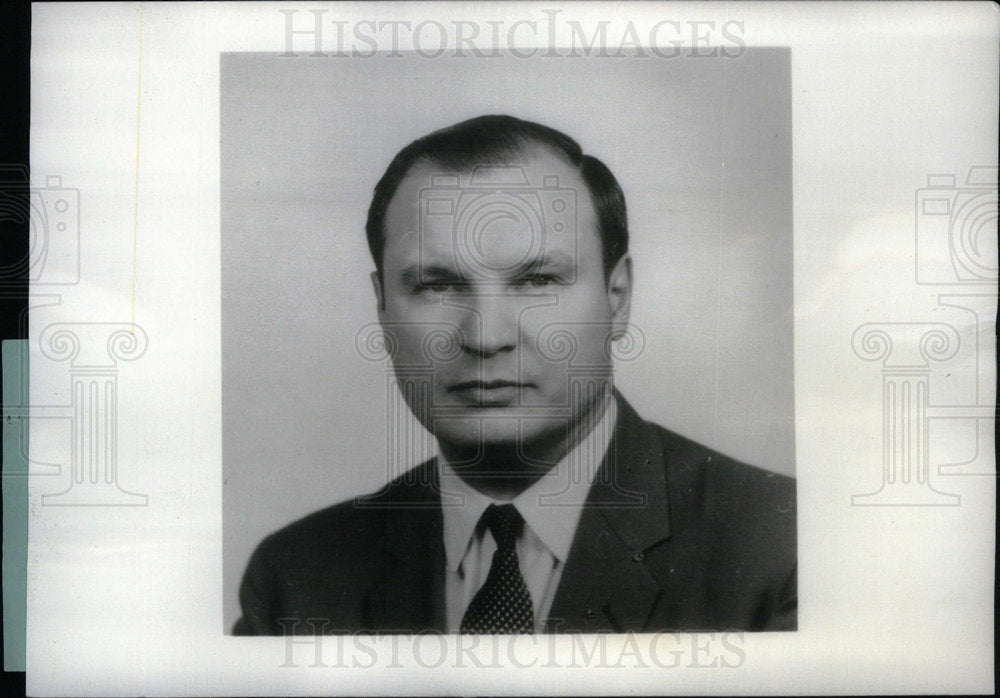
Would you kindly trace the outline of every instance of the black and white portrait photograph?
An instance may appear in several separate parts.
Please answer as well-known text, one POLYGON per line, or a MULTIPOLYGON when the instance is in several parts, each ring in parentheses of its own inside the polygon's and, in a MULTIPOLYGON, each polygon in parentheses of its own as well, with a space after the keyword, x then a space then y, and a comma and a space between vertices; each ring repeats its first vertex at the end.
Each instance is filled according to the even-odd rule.
POLYGON ((505 57, 478 67, 405 56, 386 66, 360 58, 307 63, 279 55, 222 56, 223 425, 225 536, 244 564, 248 533, 314 506, 346 500, 279 531, 258 548, 241 582, 238 634, 373 631, 517 632, 795 629, 795 510, 791 295, 791 160, 788 50, 742 48, 737 54, 662 62, 628 58, 606 67, 588 60, 505 57), (617 389, 614 364, 624 362, 632 369, 617 389), (592 155, 568 132, 575 132, 602 156, 592 155), (476 87, 489 79, 498 83, 487 95, 476 87))
POLYGON ((3 345, 5 666, 24 673, 26 695, 829 695, 994 693, 997 168, 1000 20, 992 3, 286 2, 33 3, 30 16, 29 150, 2 171, 0 217, 23 244, 0 269, 0 293, 16 312, 3 345))

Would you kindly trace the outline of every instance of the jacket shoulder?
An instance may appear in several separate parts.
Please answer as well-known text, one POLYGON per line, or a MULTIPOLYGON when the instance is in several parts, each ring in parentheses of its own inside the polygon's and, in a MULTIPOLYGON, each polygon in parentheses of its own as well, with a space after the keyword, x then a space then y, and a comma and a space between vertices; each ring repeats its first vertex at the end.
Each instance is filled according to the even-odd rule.
POLYGON ((304 550, 311 556, 316 554, 318 548, 334 549, 351 548, 374 549, 378 540, 386 536, 386 528, 393 511, 434 507, 436 488, 435 490, 434 460, 420 464, 394 479, 376 492, 348 499, 305 516, 268 535, 259 545, 259 549, 271 550, 283 557, 304 550))
POLYGON ((734 509, 784 517, 789 514, 794 515, 796 484, 796 478, 741 461, 655 424, 647 422, 648 427, 654 430, 662 446, 668 480, 674 486, 669 489, 701 493, 703 501, 723 506, 716 511, 722 511, 730 518, 734 513, 734 509))
POLYGON ((336 628, 364 628, 365 600, 372 585, 385 575, 387 552, 393 534, 401 529, 426 527, 429 511, 433 517, 435 496, 433 460, 406 472, 372 495, 353 498, 310 514, 265 537, 255 549, 246 567, 240 589, 240 600, 243 614, 234 628, 234 635, 281 634, 287 630, 280 623, 290 620, 292 633, 309 632, 308 619, 326 619, 336 628))
POLYGON ((737 627, 756 630, 790 630, 796 627, 797 583, 796 479, 748 464, 652 424, 663 450, 673 548, 682 550, 690 574, 689 587, 699 588, 697 609, 690 612, 695 627, 737 627))

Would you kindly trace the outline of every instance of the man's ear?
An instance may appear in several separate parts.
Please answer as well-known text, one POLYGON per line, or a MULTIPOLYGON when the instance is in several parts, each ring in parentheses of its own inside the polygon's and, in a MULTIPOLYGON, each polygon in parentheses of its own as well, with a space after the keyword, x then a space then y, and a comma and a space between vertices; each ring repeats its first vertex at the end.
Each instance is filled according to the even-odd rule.
POLYGON ((377 303, 377 309, 380 315, 385 310, 384 291, 381 276, 378 271, 373 271, 370 276, 372 283, 377 303))
POLYGON ((608 298, 612 314, 612 331, 615 338, 624 335, 627 329, 629 319, 632 289, 632 264, 630 255, 626 253, 620 258, 611 271, 608 278, 607 287, 608 298))

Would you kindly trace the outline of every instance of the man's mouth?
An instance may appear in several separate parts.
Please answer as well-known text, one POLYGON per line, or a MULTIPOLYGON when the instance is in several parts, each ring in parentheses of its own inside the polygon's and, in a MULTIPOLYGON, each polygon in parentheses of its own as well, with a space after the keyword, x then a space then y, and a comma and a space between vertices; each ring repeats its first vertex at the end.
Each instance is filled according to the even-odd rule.
POLYGON ((489 381, 477 380, 460 382, 453 385, 447 391, 456 395, 465 402, 487 406, 498 405, 504 405, 516 402, 525 390, 534 387, 532 383, 499 379, 489 381))

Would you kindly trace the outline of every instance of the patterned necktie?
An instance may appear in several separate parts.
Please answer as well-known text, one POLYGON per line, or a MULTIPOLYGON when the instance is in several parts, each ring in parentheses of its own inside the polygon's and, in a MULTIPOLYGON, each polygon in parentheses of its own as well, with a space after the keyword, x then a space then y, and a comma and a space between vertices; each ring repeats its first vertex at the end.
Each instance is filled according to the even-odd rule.
POLYGON ((482 516, 498 547, 493 557, 488 577, 471 602, 461 623, 460 632, 468 634, 534 633, 533 607, 530 595, 520 571, 515 547, 516 537, 525 522, 512 504, 489 506, 482 516))

